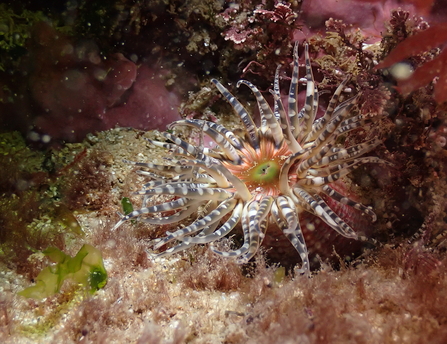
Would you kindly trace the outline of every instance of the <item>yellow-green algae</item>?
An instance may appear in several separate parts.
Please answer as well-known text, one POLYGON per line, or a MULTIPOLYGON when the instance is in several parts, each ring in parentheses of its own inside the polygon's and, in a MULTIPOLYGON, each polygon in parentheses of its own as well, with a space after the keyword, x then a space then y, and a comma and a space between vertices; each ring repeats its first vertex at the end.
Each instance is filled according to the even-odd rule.
POLYGON ((57 264, 43 269, 36 278, 36 284, 21 291, 18 294, 25 297, 37 299, 42 299, 59 292, 65 280, 70 279, 83 286, 92 293, 105 286, 107 282, 107 273, 104 267, 101 251, 88 244, 84 244, 75 257, 71 257, 58 249, 54 247, 48 248, 42 252, 57 264))

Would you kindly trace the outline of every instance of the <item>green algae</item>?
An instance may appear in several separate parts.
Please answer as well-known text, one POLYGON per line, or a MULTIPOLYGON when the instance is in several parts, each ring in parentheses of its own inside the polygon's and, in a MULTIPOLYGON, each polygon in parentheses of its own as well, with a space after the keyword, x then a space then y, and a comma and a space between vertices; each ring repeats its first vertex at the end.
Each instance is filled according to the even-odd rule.
POLYGON ((132 204, 129 198, 128 197, 124 197, 121 199, 121 203, 123 210, 124 214, 127 215, 131 213, 134 209, 132 204))
MULTIPOLYGON (((16 12, 6 4, 0 4, 0 52, 3 52, 0 58, 0 71, 7 71, 12 66, 17 66, 19 61, 22 56, 26 55, 28 51, 26 45, 27 40, 31 37, 31 29, 34 23, 47 20, 46 16, 40 11, 32 12, 34 11, 24 10, 20 13, 16 12)), ((12 100, 0 99, 0 102, 9 102, 12 100)))
POLYGON ((44 268, 36 278, 36 284, 21 291, 18 294, 25 297, 36 299, 43 299, 59 292, 65 280, 70 279, 86 288, 91 294, 104 287, 107 282, 107 273, 104 266, 101 251, 88 244, 84 244, 75 257, 71 257, 58 249, 54 247, 50 247, 43 251, 44 256, 45 255, 57 264, 44 268))

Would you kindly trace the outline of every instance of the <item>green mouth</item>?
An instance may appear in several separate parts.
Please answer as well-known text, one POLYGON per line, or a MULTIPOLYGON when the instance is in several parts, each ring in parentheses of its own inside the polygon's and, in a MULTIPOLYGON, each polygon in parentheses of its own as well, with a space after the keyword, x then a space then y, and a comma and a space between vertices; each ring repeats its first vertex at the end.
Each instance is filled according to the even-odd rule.
POLYGON ((270 183, 276 180, 279 175, 280 169, 280 167, 278 163, 274 161, 267 161, 258 165, 252 170, 251 175, 252 180, 259 183, 270 183))

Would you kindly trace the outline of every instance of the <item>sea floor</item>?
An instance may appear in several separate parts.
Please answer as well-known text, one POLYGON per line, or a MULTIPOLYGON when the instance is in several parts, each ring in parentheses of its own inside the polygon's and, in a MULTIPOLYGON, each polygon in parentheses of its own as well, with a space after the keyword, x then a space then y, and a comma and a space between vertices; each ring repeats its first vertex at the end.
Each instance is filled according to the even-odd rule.
MULTIPOLYGON (((102 190, 93 188, 90 195, 81 201, 89 203, 72 212, 84 235, 70 233, 63 240, 63 251, 73 256, 85 242, 102 251, 108 278, 107 285, 92 296, 72 283, 65 283, 60 293, 42 300, 29 299, 16 294, 31 285, 38 269, 47 265, 48 261, 38 251, 18 268, 17 262, 4 261, 0 266, 0 342, 5 343, 275 343, 443 343, 447 340, 447 309, 445 305, 447 293, 446 260, 444 254, 425 251, 415 243, 397 242, 366 252, 363 257, 347 266, 342 261, 337 271, 326 263, 310 276, 292 276, 276 265, 268 266, 262 252, 250 266, 238 266, 234 262, 215 256, 204 246, 162 258, 153 258, 148 249, 150 240, 160 235, 164 229, 128 222, 112 232, 113 225, 119 220, 120 202, 122 197, 131 195, 144 180, 143 176, 136 175, 134 166, 121 162, 124 158, 137 161, 163 161, 161 150, 152 148, 143 137, 157 138, 157 131, 144 133, 130 129, 116 129, 90 136, 82 145, 67 145, 58 153, 75 156, 81 152, 88 159, 101 161, 97 167, 105 178, 100 185, 107 185, 102 190)), ((65 178, 64 183, 69 186, 72 178, 82 177, 88 166, 87 160, 78 164, 67 162, 50 184, 59 185, 56 179, 65 178)), ((138 198, 129 197, 137 206, 138 198)))

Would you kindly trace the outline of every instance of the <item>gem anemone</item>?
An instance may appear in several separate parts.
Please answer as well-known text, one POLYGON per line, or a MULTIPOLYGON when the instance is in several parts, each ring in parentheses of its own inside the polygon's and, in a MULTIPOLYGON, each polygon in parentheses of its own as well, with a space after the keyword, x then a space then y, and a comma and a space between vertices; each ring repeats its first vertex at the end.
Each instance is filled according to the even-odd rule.
POLYGON ((279 87, 279 65, 276 73, 272 93, 274 101, 273 109, 255 86, 247 80, 240 80, 236 86, 244 84, 250 88, 256 98, 262 121, 259 128, 241 103, 217 79, 211 81, 231 105, 243 124, 244 134, 239 135, 216 123, 204 120, 190 119, 175 121, 169 128, 185 126, 194 128, 210 138, 216 143, 216 148, 205 148, 202 143, 194 145, 168 132, 162 133, 167 142, 148 140, 151 144, 166 149, 174 156, 167 165, 148 162, 125 162, 144 168, 137 173, 152 179, 135 194, 143 196, 142 207, 122 217, 114 229, 132 218, 156 225, 182 223, 177 230, 153 241, 153 249, 157 251, 173 241, 172 246, 155 255, 164 256, 187 249, 197 244, 209 244, 210 250, 221 256, 235 259, 238 264, 247 263, 258 251, 270 225, 276 225, 297 251, 302 261, 301 267, 295 270, 301 274, 310 271, 309 253, 300 223, 300 214, 308 212, 319 218, 340 235, 353 239, 360 239, 355 231, 329 207, 323 197, 328 197, 343 205, 354 208, 375 221, 376 215, 371 208, 350 199, 329 185, 365 163, 388 163, 376 157, 362 157, 381 143, 380 139, 376 138, 347 147, 340 142, 345 134, 357 128, 364 127, 380 118, 381 114, 354 114, 359 99, 358 95, 340 103, 341 95, 349 80, 345 79, 335 91, 323 116, 316 120, 319 95, 313 76, 307 43, 305 47, 306 98, 304 107, 298 112, 297 96, 299 79, 298 44, 294 47, 293 68, 286 109, 281 99, 279 87), (243 245, 237 249, 226 251, 219 250, 214 243, 230 233, 239 223, 242 227, 243 245), (162 198, 161 203, 154 202, 155 195, 162 198))

